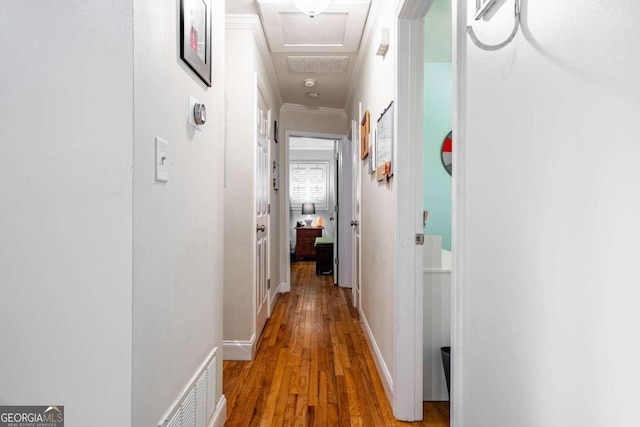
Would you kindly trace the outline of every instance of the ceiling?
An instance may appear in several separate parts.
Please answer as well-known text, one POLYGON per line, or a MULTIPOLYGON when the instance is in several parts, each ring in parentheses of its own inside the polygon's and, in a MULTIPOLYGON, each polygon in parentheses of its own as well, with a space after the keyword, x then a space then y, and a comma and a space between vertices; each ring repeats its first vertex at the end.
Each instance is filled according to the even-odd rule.
POLYGON ((291 0, 227 0, 227 13, 259 13, 277 76, 282 102, 317 107, 336 108, 341 109, 345 107, 358 53, 368 17, 371 0, 332 0, 326 11, 312 18, 298 11, 291 0), (316 83, 315 87, 305 87, 304 79, 314 79, 316 83), (315 98, 311 98, 306 95, 313 92, 319 95, 315 98))

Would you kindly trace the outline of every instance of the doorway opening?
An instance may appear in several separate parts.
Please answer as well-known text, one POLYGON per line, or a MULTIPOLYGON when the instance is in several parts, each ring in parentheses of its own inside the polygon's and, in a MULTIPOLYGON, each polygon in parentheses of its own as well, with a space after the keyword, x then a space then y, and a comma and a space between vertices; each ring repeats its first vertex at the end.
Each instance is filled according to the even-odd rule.
MULTIPOLYGON (((397 138, 402 148, 395 147, 394 154, 397 170, 395 200, 396 206, 395 311, 404 314, 396 318, 394 354, 394 384, 398 384, 393 395, 394 414, 401 420, 422 420, 423 413, 446 404, 423 405, 423 401, 448 401, 443 362, 440 348, 450 346, 451 332, 451 269, 449 265, 447 287, 441 281, 444 272, 436 270, 433 259, 437 257, 437 270, 443 270, 442 240, 446 240, 446 247, 450 250, 451 230, 451 179, 441 161, 441 147, 452 127, 453 92, 451 0, 404 0, 398 10, 398 41, 397 74, 396 90, 397 98, 397 138), (444 223, 442 227, 433 227, 438 222, 444 223), (441 127, 448 128, 441 137, 441 127), (439 181, 435 181, 432 174, 437 174, 439 181), (437 145, 434 154, 432 145, 437 145), (437 159, 437 170, 433 164, 437 159)), ((446 160, 450 163, 449 151, 446 160)))
POLYGON ((452 4, 452 0, 434 0, 424 20, 424 130, 423 163, 424 249, 423 258, 423 317, 424 321, 423 340, 423 401, 428 402, 445 402, 449 400, 450 380, 451 321, 452 249, 451 241, 452 227, 452 152, 454 139, 453 124, 452 4))
POLYGON ((287 131, 286 136, 286 154, 285 162, 287 169, 285 207, 286 247, 286 284, 290 287, 292 265, 296 263, 313 263, 316 275, 331 276, 334 284, 350 288, 350 284, 340 279, 344 276, 343 270, 350 272, 350 261, 341 259, 340 254, 348 234, 341 230, 341 226, 349 221, 343 218, 350 213, 350 209, 342 209, 339 204, 344 186, 340 182, 350 183, 351 177, 345 178, 341 152, 345 139, 343 135, 287 131))

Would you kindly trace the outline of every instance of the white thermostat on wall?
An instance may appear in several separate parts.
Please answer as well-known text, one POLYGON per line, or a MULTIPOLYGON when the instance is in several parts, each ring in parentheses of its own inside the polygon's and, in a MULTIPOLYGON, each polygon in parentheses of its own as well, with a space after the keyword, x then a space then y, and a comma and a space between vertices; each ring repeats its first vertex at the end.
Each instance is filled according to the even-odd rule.
POLYGON ((201 131, 203 126, 206 122, 206 109, 205 105, 201 103, 196 99, 192 96, 190 96, 189 99, 188 120, 189 124, 197 130, 201 131))
POLYGON ((206 121, 206 108, 204 104, 201 104, 197 103, 194 107, 194 121, 199 125, 204 125, 206 121))

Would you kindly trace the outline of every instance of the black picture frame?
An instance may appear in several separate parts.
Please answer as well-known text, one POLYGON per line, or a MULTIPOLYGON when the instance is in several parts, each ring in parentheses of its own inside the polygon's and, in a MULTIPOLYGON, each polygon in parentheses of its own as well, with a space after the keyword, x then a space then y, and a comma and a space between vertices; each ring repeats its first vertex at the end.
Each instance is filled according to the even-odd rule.
POLYGON ((208 87, 212 87, 211 80, 211 15, 210 0, 180 0, 180 52, 181 58, 196 74, 208 87))
POLYGON ((273 127, 274 131, 273 136, 274 141, 277 145, 278 141, 278 122, 276 121, 274 121, 274 125, 273 127))

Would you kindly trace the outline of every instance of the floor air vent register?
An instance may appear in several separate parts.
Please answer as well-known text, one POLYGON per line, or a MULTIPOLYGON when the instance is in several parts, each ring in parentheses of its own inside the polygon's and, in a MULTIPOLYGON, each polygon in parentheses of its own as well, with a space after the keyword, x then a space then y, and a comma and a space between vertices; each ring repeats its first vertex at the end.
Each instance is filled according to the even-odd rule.
POLYGON ((159 427, 207 427, 210 423, 214 415, 216 408, 217 356, 217 349, 214 349, 202 368, 200 369, 195 378, 190 384, 172 409, 159 425, 159 427))

